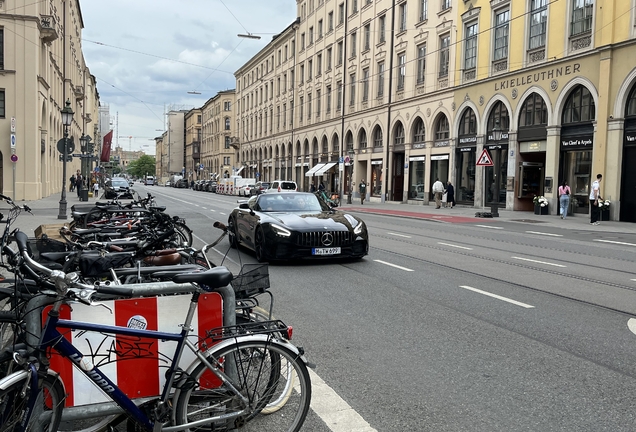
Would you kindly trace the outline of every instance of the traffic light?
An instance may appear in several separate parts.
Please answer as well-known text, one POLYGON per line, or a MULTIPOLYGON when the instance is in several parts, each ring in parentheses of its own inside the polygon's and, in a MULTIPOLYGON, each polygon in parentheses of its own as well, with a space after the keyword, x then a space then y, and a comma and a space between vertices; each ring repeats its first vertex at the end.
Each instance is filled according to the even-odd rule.
POLYGON ((93 142, 88 142, 88 146, 87 144, 88 149, 88 153, 91 154, 94 152, 95 147, 95 143, 93 142))

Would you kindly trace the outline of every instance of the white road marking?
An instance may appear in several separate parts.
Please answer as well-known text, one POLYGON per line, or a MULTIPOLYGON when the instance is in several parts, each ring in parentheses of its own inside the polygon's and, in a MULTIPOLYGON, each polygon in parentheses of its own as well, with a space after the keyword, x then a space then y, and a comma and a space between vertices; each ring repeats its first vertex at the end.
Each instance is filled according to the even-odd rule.
POLYGON ((393 235, 406 238, 412 238, 411 236, 405 235, 400 234, 391 232, 387 232, 387 234, 393 235))
POLYGON ((205 207, 201 207, 202 209, 207 210, 207 208, 205 207))
POLYGON ((614 241, 598 239, 594 239, 593 241, 608 243, 615 244, 632 246, 636 246, 636 244, 624 242, 614 241))
POLYGON ((348 432, 352 431, 361 432, 373 432, 378 431, 373 428, 345 401, 318 376, 313 370, 309 369, 312 391, 311 408, 325 423, 332 432, 348 432))
POLYGON ((636 279, 631 279, 631 281, 636 281, 636 279))
POLYGON ((635 334, 636 334, 636 319, 634 318, 630 318, 628 321, 628 327, 631 332, 635 334))
POLYGON ((548 233, 532 231, 526 231, 526 233, 541 235, 558 237, 562 237, 564 235, 548 233))
POLYGON ((450 244, 448 243, 438 242, 438 244, 447 246, 452 247, 468 250, 473 250, 472 248, 456 245, 450 244))
POLYGON ((475 225, 475 226, 484 228, 497 229, 505 229, 502 227, 493 226, 485 225, 475 225))
POLYGON ((513 304, 526 308, 534 308, 534 306, 517 301, 506 297, 501 296, 488 292, 480 290, 479 289, 468 286, 461 286, 459 287, 465 289, 469 290, 488 296, 513 304))
POLYGON ((380 263, 397 268, 402 270, 411 272, 415 270, 410 269, 390 263, 380 260, 373 260, 376 262, 380 263))
POLYGON ((216 210, 212 209, 209 210, 212 212, 216 212, 216 210))
POLYGON ((562 267, 563 268, 567 266, 559 264, 541 261, 525 258, 513 256, 513 257, 510 258, 517 259, 532 262, 537 263, 554 266, 558 267, 562 267))
POLYGON ((193 204, 197 207, 201 207, 197 204, 193 204))
POLYGON ((219 213, 222 215, 226 215, 226 213, 222 212, 219 213))

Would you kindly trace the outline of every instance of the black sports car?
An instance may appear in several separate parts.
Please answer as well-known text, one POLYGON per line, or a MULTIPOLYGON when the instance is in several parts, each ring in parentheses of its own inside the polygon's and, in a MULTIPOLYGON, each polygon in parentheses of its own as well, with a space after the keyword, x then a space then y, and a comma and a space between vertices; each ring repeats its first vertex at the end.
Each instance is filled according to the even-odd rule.
POLYGON ((235 247, 242 245, 254 250, 258 261, 278 260, 315 257, 342 257, 361 258, 368 254, 368 233, 365 223, 353 215, 331 209, 328 205, 318 199, 314 194, 298 192, 282 192, 257 195, 245 201, 239 201, 239 206, 233 210, 228 219, 229 236, 230 244, 235 247))

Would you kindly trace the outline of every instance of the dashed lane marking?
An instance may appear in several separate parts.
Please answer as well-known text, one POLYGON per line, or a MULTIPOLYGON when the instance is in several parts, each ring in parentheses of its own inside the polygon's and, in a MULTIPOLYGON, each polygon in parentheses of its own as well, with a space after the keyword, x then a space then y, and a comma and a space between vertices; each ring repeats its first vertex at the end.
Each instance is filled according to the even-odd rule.
POLYGON ((473 250, 472 248, 456 245, 447 243, 439 242, 438 243, 438 244, 447 246, 457 248, 468 250, 473 250))
POLYGON ((502 227, 493 226, 483 225, 475 225, 475 226, 484 228, 495 229, 505 229, 502 227))
POLYGON ((510 258, 521 260, 537 263, 542 264, 565 268, 566 266, 564 265, 553 263, 541 261, 525 258, 513 256, 513 257, 510 258))
POLYGON ((406 238, 412 238, 412 236, 405 235, 391 232, 387 232, 387 234, 393 235, 406 238))
POLYGON ((548 233, 532 231, 526 231, 526 233, 541 235, 548 236, 561 237, 564 235, 558 234, 548 233))
POLYGON ((488 296, 494 298, 525 308, 534 308, 534 306, 517 301, 512 299, 495 294, 475 288, 468 286, 460 286, 460 288, 466 289, 474 292, 488 296))
POLYGON ((373 260, 376 262, 390 266, 396 268, 406 271, 412 272, 414 270, 404 267, 400 266, 390 263, 380 260, 373 260))
POLYGON ((615 241, 598 239, 595 239, 592 241, 601 242, 615 244, 631 246, 636 246, 636 244, 624 242, 615 241))

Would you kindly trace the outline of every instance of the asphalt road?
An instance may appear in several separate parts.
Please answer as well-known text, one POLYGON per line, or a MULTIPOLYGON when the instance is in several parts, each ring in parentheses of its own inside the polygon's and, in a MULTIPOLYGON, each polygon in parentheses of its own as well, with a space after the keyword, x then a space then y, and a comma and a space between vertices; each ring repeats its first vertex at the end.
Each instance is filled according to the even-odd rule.
MULTIPOLYGON (((407 431, 633 431, 636 413, 636 336, 628 329, 628 320, 636 314, 636 246, 599 242, 601 233, 572 231, 565 233, 518 223, 497 223, 487 228, 472 224, 457 224, 364 214, 371 236, 370 256, 358 262, 323 261, 280 263, 270 266, 271 289, 275 297, 274 314, 294 327, 294 341, 304 347, 311 362, 315 363, 316 382, 323 380, 326 385, 315 388, 312 410, 304 431, 349 431, 353 430, 407 431), (340 415, 326 415, 336 409, 340 415)), ((211 224, 216 220, 225 222, 237 198, 181 189, 154 187, 149 189, 170 214, 184 216, 200 245, 218 236, 211 224)), ((214 260, 237 272, 241 263, 255 263, 253 253, 229 249, 226 240, 213 253, 214 260)), ((636 238, 625 235, 622 240, 636 244, 636 238)))

